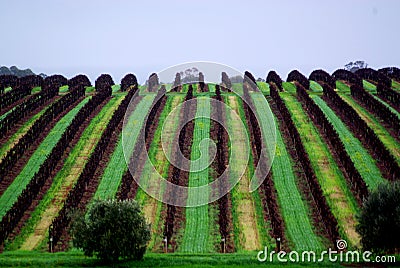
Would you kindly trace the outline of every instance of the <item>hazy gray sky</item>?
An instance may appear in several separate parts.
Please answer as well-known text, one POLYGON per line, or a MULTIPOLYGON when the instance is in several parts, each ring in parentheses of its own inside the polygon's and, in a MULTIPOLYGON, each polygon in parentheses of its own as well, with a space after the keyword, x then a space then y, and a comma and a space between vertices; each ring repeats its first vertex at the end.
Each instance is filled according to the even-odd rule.
POLYGON ((257 77, 265 77, 269 70, 275 69, 284 80, 291 69, 298 69, 307 76, 314 69, 322 68, 331 72, 352 60, 365 60, 371 67, 398 66, 400 62, 398 16, 400 9, 400 0, 353 0, 319 1, 315 0, 301 1, 218 1, 214 0, 190 1, 79 1, 75 0, 63 1, 55 0, 44 1, 0 0, 1 20, 0 65, 16 65, 20 68, 31 68, 34 72, 59 73, 69 77, 85 72, 93 81, 100 73, 110 73, 117 83, 128 72, 135 73, 142 84, 151 72, 161 71, 169 66, 190 61, 215 61, 243 71, 248 69, 257 77))

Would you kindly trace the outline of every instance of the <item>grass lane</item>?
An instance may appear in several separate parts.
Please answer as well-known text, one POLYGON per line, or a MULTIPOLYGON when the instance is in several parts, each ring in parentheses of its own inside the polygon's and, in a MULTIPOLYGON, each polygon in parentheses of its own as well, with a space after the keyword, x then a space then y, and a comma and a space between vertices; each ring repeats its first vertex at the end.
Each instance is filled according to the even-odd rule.
POLYGON ((67 93, 69 90, 69 86, 67 85, 63 85, 65 86, 61 86, 59 89, 59 93, 67 93))
POLYGON ((268 95, 270 94, 270 91, 269 84, 265 82, 257 82, 257 85, 260 90, 263 94, 268 95))
POLYGON ((216 91, 216 86, 215 88, 216 84, 212 83, 208 83, 207 85, 208 85, 209 92, 211 93, 215 93, 216 91))
POLYGON ((241 97, 243 94, 243 83, 232 83, 232 91, 238 93, 241 97))
POLYGON ((349 93, 350 95, 350 87, 343 82, 339 80, 337 80, 336 83, 336 87, 342 94, 342 92, 345 93, 349 93))
MULTIPOLYGON (((245 252, 247 253, 223 254, 165 254, 149 253, 145 254, 143 260, 137 261, 125 261, 115 265, 117 267, 189 267, 193 268, 198 267, 265 267, 283 267, 282 262, 277 261, 275 253, 274 262, 261 262, 257 260, 257 252, 245 252)), ((84 256, 82 252, 74 250, 69 252, 47 253, 37 252, 15 251, 5 252, 0 255, 0 266, 3 267, 107 267, 95 258, 91 258, 84 256)), ((300 263, 296 267, 344 267, 337 263, 329 262, 325 254, 325 261, 316 263, 300 263)), ((283 258, 288 259, 287 255, 283 258)))
POLYGON ((394 80, 392 80, 392 88, 396 91, 400 91, 400 83, 394 80))
MULTIPOLYGON (((209 160, 209 148, 206 143, 200 148, 202 140, 210 138, 210 121, 211 105, 209 97, 197 97, 197 107, 195 124, 193 138, 192 146, 190 171, 189 176, 189 187, 196 187, 206 185, 209 181, 208 175, 209 171, 208 167, 200 171, 193 171, 205 166, 209 160), (204 161, 193 161, 199 159, 200 159, 204 161)), ((186 208, 186 214, 185 218, 186 222, 182 243, 178 250, 181 252, 196 253, 213 252, 214 248, 210 235, 211 225, 214 220, 210 218, 208 204, 196 207, 190 207, 186 208)), ((200 200, 208 200, 208 193, 201 193, 194 188, 190 188, 188 194, 187 205, 193 204, 200 200)))
POLYGON ((2 121, 10 114, 17 108, 15 107, 19 107, 17 106, 14 107, 5 113, 1 115, 0 116, 0 122, 2 121))
POLYGON ((119 92, 121 87, 119 84, 114 84, 116 85, 111 86, 113 94, 114 93, 119 92))
MULTIPOLYGON (((324 248, 322 244, 313 230, 313 226, 308 214, 306 206, 297 187, 295 174, 292 168, 293 164, 289 154, 286 148, 278 128, 276 134, 276 148, 275 155, 272 167, 272 177, 277 194, 279 205, 279 209, 282 213, 282 217, 285 223, 287 237, 294 246, 293 250, 319 250, 324 248)), ((268 141, 269 132, 264 131, 270 128, 267 124, 270 120, 267 115, 267 111, 263 110, 265 98, 259 94, 251 94, 254 103, 259 117, 261 121, 261 128, 264 142, 268 141)), ((275 117, 275 124, 279 124, 275 117)))
POLYGON ((312 80, 310 80, 310 89, 314 92, 323 92, 323 89, 320 84, 312 80))
POLYGON ((363 80, 363 85, 364 89, 371 93, 375 94, 377 93, 376 86, 373 84, 365 80, 363 80))
POLYGON ((290 82, 282 82, 282 86, 285 91, 291 93, 296 93, 296 88, 294 84, 290 82))

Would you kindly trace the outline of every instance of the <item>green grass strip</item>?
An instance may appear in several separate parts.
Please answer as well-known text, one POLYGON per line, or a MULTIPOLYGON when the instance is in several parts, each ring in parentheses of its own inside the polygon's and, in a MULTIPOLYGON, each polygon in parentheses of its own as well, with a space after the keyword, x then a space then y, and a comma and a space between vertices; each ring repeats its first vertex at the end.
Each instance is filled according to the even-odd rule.
POLYGON ((5 113, 0 116, 0 122, 4 120, 9 114, 13 112, 13 110, 15 110, 17 106, 14 107, 5 113))
MULTIPOLYGON (((118 143, 105 170, 93 199, 101 199, 114 198, 117 192, 123 175, 127 169, 127 165, 125 161, 122 138, 122 132, 121 134, 118 143)), ((135 146, 136 141, 145 122, 146 117, 156 95, 154 94, 145 95, 135 108, 135 109, 129 118, 126 127, 126 140, 128 141, 129 155, 131 155, 135 146)))
MULTIPOLYGON (((171 254, 149 253, 145 254, 143 260, 137 261, 125 261, 118 263, 111 264, 107 266, 94 257, 85 257, 82 251, 74 250, 73 251, 52 253, 17 251, 4 252, 0 256, 0 266, 3 267, 109 267, 112 265, 115 267, 161 267, 165 268, 172 267, 189 267, 193 268, 200 267, 228 267, 232 268, 245 267, 253 268, 254 267, 281 267, 284 265, 277 260, 277 254, 274 255, 274 261, 261 262, 257 260, 257 252, 252 252, 229 254, 181 254, 177 253, 171 254)), ((289 263, 291 267, 342 267, 346 265, 338 262, 330 262, 326 254, 323 262, 311 262, 289 263)), ((287 253, 283 258, 289 260, 287 253)), ((318 253, 316 258, 318 259, 320 255, 318 253)), ((396 259, 400 258, 397 254, 396 259)), ((272 252, 269 249, 268 253, 272 252)))
POLYGON ((20 173, 6 190, 0 198, 0 217, 1 219, 17 200, 18 197, 26 187, 33 177, 36 172, 38 172, 41 166, 49 155, 65 131, 66 130, 82 107, 88 102, 90 98, 88 97, 83 100, 74 108, 69 112, 62 118, 57 123, 51 131, 46 137, 33 154, 23 169, 20 173))
POLYGON ((216 84, 214 83, 210 83, 206 84, 208 85, 209 92, 211 93, 215 93, 216 91, 216 86, 215 88, 216 84))
MULTIPOLYGON (((285 232, 290 240, 294 245, 294 250, 310 250, 323 249, 323 246, 314 232, 313 227, 308 214, 306 206, 303 201, 300 193, 297 187, 295 174, 293 168, 292 169, 293 164, 284 143, 279 129, 276 130, 276 148, 275 155, 272 167, 272 171, 274 184, 278 197, 280 210, 286 226, 285 232)), ((269 129, 268 122, 271 120, 267 117, 268 113, 261 108, 265 108, 265 98, 258 94, 251 94, 260 121, 264 142, 268 142, 268 134, 265 130, 269 129)), ((274 117, 276 125, 278 123, 274 117)))
POLYGON ((182 84, 182 87, 181 92, 185 92, 184 93, 188 92, 189 85, 187 84, 182 84))
POLYGON ((265 82, 257 82, 257 85, 259 89, 260 89, 263 94, 269 95, 270 93, 270 91, 269 84, 265 82))
POLYGON ((113 113, 118 107, 124 96, 119 96, 111 99, 95 117, 91 121, 87 128, 85 129, 76 145, 73 148, 66 159, 62 168, 56 175, 51 186, 46 193, 19 234, 14 240, 11 249, 19 248, 27 237, 32 235, 38 223, 42 219, 46 209, 50 206, 56 205, 60 209, 67 196, 65 189, 70 189, 76 182, 86 162, 86 160, 91 154, 96 145, 100 139, 105 128, 113 113))
POLYGON ((350 246, 359 245, 359 237, 355 230, 356 221, 355 217, 356 213, 359 209, 354 197, 351 192, 344 177, 337 164, 334 160, 329 150, 327 145, 322 139, 320 134, 303 109, 301 103, 291 94, 284 92, 280 94, 291 114, 293 120, 300 134, 303 143, 323 192, 327 199, 328 204, 339 225, 339 232, 342 238, 347 240, 350 246))
POLYGON ((69 91, 69 86, 67 85, 63 85, 65 86, 61 86, 59 89, 59 93, 65 93, 69 91))
POLYGON ((146 92, 144 91, 147 91, 147 86, 145 85, 139 85, 138 87, 140 95, 146 92))
POLYGON ((192 84, 193 92, 197 92, 197 91, 199 88, 197 83, 193 83, 195 84, 192 84))
POLYGON ((31 92, 31 94, 33 94, 37 93, 41 91, 41 87, 39 85, 38 87, 34 87, 31 92))
POLYGON ((398 164, 400 165, 400 145, 397 141, 380 123, 375 117, 364 108, 357 103, 350 95, 344 94, 340 94, 341 98, 345 101, 351 106, 368 125, 375 133, 377 135, 384 145, 395 158, 398 164))
POLYGON ((400 83, 392 79, 392 88, 397 91, 400 91, 400 83))
POLYGON ((291 82, 282 82, 282 86, 285 91, 291 93, 296 93, 296 86, 291 82))
MULTIPOLYGON (((210 98, 206 97, 199 97, 197 100, 197 107, 195 124, 193 138, 191 157, 192 162, 191 163, 189 177, 189 187, 196 187, 205 185, 209 182, 208 174, 209 170, 206 168, 200 171, 193 172, 208 163, 209 159, 209 147, 207 146, 200 148, 200 143, 202 140, 210 138, 210 117, 211 109, 210 98), (200 158, 205 161, 200 162, 194 161, 200 158)), ((182 244, 179 248, 179 252, 197 253, 201 253, 213 251, 213 245, 210 245, 210 238, 211 220, 209 216, 208 204, 196 207, 190 207, 186 208, 186 222, 182 244)), ((208 194, 198 192, 195 188, 189 188, 187 203, 189 205, 196 203, 197 200, 208 200, 208 194)))
POLYGON ((312 80, 310 80, 310 89, 314 92, 323 92, 323 90, 322 86, 318 83, 312 80))
POLYGON ((114 93, 120 91, 121 86, 118 84, 116 84, 111 87, 112 88, 112 92, 114 93))
POLYGON ((340 92, 349 93, 350 93, 350 87, 341 81, 337 80, 336 83, 336 87, 340 92))
POLYGON ((328 121, 332 124, 338 134, 340 139, 343 143, 346 150, 358 171, 370 190, 376 189, 379 184, 385 181, 382 177, 379 169, 376 165, 375 161, 361 143, 352 133, 328 105, 318 96, 314 96, 313 99, 316 104, 317 104, 327 117, 328 121))
POLYGON ((232 83, 232 91, 236 92, 237 93, 241 96, 243 95, 243 83, 232 83))
POLYGON ((87 87, 85 89, 85 94, 86 94, 90 93, 95 92, 95 87, 91 86, 87 87))
POLYGON ((365 80, 363 80, 363 85, 364 89, 370 92, 371 93, 375 94, 377 93, 376 86, 373 84, 365 80))

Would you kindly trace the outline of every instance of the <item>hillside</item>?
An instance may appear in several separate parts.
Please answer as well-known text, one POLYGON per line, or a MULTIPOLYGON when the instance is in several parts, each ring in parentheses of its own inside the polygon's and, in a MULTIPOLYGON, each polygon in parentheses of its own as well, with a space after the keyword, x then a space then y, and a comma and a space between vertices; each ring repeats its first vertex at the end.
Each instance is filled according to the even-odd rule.
POLYGON ((249 252, 276 247, 276 239, 280 238, 284 250, 321 250, 337 247, 337 240, 345 240, 349 249, 360 248, 360 236, 356 231, 357 217, 363 201, 379 184, 400 179, 400 73, 390 69, 361 69, 354 73, 338 69, 332 75, 317 69, 308 78, 297 71, 292 71, 284 82, 275 71, 269 72, 265 82, 255 82, 250 73, 239 83, 233 83, 226 77, 221 85, 201 82, 192 84, 160 85, 157 77, 152 77, 148 86, 139 86, 134 75, 122 79, 121 85, 116 85, 109 74, 98 77, 94 89, 87 77, 80 75, 69 80, 59 75, 29 81, 29 94, 20 94, 19 89, 11 89, 1 95, 0 126, 2 133, 0 141, 0 243, 2 251, 23 250, 48 250, 51 237, 53 251, 71 250, 68 213, 73 208, 85 209, 96 198, 132 198, 138 201, 153 229, 148 252, 162 253, 167 239, 168 252, 189 253, 249 252), (165 184, 157 182, 161 178, 182 186, 197 187, 218 181, 207 191, 176 192, 165 184), (249 193, 255 178, 262 179, 258 188, 249 193), (238 179, 238 183, 228 193, 229 183, 238 179), (268 159, 272 155, 274 159, 271 167, 268 159), (130 159, 129 168, 125 159, 130 159))

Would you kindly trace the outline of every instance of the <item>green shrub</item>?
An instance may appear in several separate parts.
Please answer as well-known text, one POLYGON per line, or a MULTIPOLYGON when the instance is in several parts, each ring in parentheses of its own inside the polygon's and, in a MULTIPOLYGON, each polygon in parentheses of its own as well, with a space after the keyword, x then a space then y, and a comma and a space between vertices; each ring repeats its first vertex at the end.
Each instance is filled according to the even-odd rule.
POLYGON ((396 182, 391 184, 387 183, 379 185, 377 189, 371 193, 368 199, 364 204, 360 215, 358 216, 359 222, 357 229, 361 236, 361 241, 362 245, 365 250, 371 250, 375 252, 397 252, 400 248, 400 182, 396 182))
POLYGON ((95 256, 106 262, 115 262, 121 259, 126 260, 141 260, 146 250, 147 243, 150 239, 150 227, 146 222, 144 217, 137 202, 133 200, 127 200, 123 201, 115 200, 96 200, 88 209, 86 216, 79 212, 74 214, 72 221, 71 234, 73 242, 75 247, 83 249, 85 256, 95 256))

